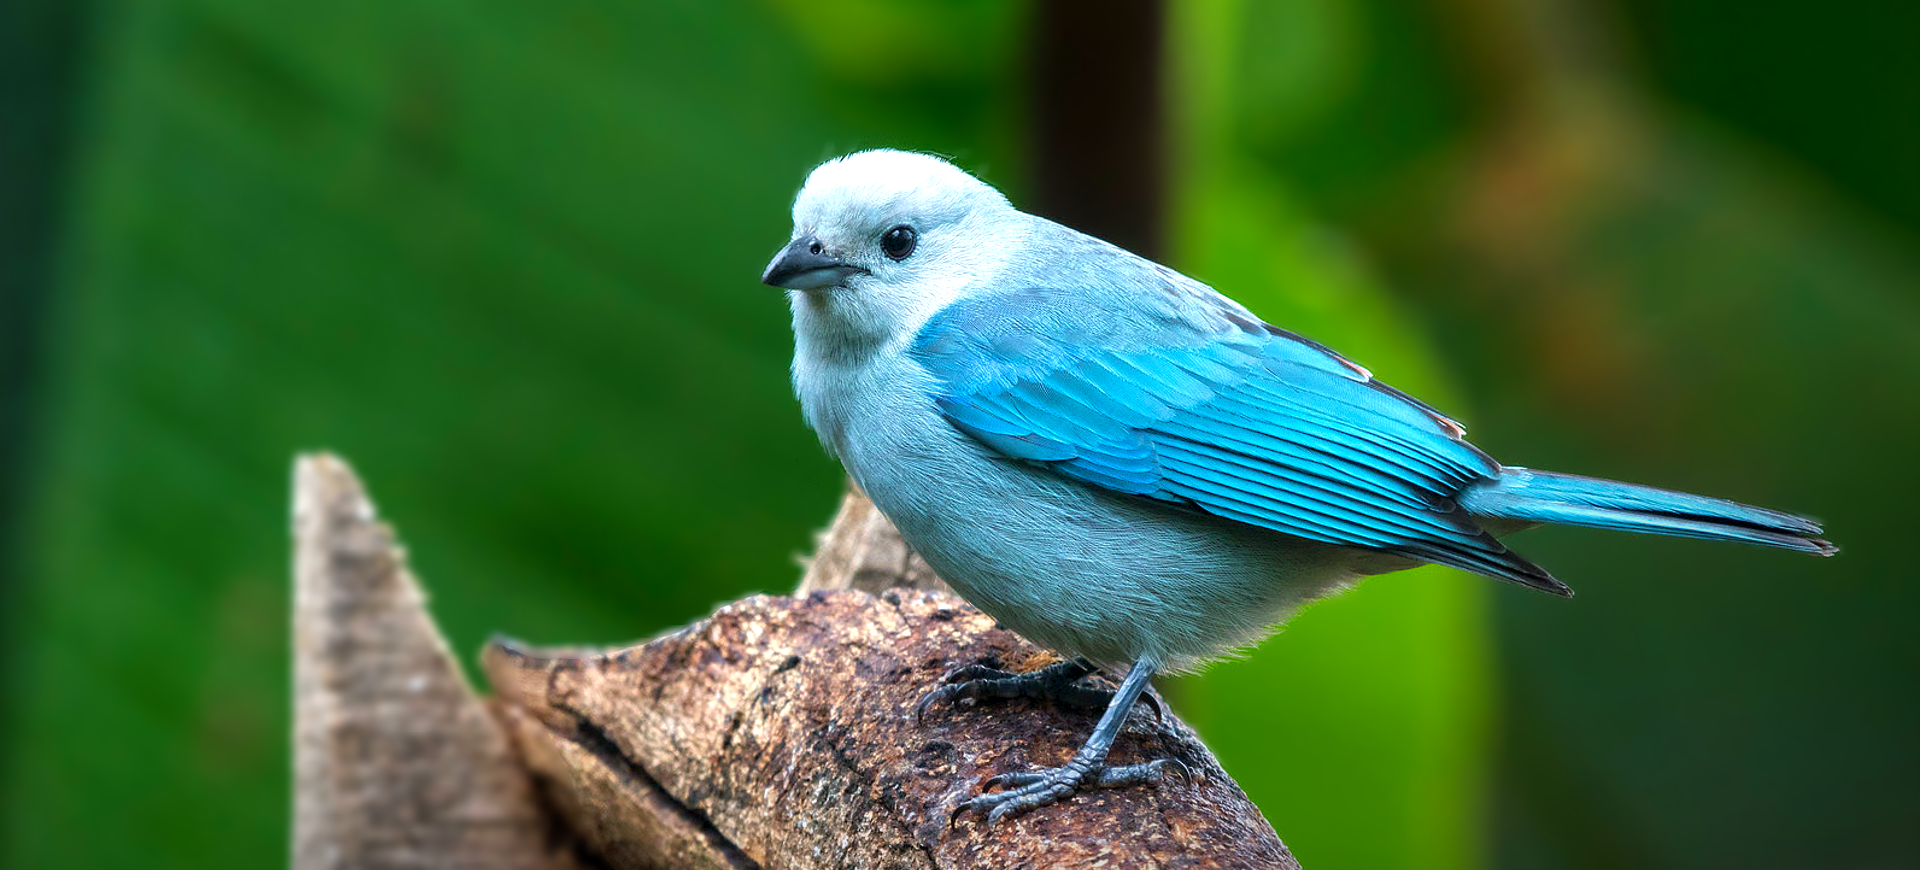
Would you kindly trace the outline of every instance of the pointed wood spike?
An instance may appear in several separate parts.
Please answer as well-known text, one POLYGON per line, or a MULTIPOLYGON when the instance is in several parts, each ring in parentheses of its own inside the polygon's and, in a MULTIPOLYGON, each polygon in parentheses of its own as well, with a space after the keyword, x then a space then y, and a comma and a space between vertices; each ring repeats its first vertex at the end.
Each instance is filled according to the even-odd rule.
POLYGON ((374 507, 352 470, 332 455, 301 456, 296 465, 293 519, 295 536, 294 671, 296 724, 293 865, 298 870, 393 867, 564 868, 576 866, 535 799, 529 777, 488 707, 475 696, 433 621, 391 529, 376 521, 374 507))

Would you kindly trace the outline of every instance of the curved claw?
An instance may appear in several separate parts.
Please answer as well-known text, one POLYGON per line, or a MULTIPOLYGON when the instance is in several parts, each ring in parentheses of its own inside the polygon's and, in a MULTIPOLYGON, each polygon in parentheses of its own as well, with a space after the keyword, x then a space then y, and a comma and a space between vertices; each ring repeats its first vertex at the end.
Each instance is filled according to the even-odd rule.
POLYGON ((1144 765, 1148 770, 1145 775, 1151 783, 1157 786, 1163 781, 1169 771, 1176 771, 1183 786, 1191 786, 1195 780, 1195 775, 1190 767, 1176 758, 1168 757, 1155 760, 1144 765))
POLYGON ((1143 699, 1149 703, 1152 707, 1156 724, 1160 724, 1164 723, 1164 709, 1157 692, 1149 690, 1143 694, 1143 699))
POLYGON ((925 693, 917 703, 914 712, 916 725, 924 722, 924 714, 935 702, 948 698, 954 686, 949 685, 943 685, 925 693))

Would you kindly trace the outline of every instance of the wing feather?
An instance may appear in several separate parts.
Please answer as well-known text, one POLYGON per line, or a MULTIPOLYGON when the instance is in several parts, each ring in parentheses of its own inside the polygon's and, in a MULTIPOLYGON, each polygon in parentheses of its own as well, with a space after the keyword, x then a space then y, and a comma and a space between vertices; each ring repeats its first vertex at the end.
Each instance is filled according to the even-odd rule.
POLYGON ((1507 550, 1456 504, 1463 488, 1496 475, 1500 466, 1462 439, 1458 424, 1318 345, 1261 323, 1229 301, 1193 284, 1151 305, 1126 305, 1124 297, 1045 290, 1014 291, 956 304, 927 322, 912 350, 939 380, 935 402, 952 425, 1009 459, 1039 464, 1082 483, 1182 506, 1309 540, 1385 551, 1557 591, 1565 589, 1542 570, 1507 550))

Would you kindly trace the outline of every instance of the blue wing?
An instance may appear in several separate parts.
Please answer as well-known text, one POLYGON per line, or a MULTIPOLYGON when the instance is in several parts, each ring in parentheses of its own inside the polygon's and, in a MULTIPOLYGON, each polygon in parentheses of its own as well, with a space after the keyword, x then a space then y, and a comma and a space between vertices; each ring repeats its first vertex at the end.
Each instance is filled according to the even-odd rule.
POLYGON ((1260 322, 1235 303, 1170 271, 1155 271, 1144 293, 1127 294, 1028 288, 957 303, 932 318, 916 337, 913 352, 942 382, 935 400, 951 424, 1005 457, 1040 464, 1078 481, 1315 541, 1384 551, 1564 593, 1566 587, 1486 533, 1456 502, 1463 489, 1498 474, 1498 464, 1463 440, 1461 427, 1429 407, 1374 380, 1365 370, 1314 343, 1260 322))

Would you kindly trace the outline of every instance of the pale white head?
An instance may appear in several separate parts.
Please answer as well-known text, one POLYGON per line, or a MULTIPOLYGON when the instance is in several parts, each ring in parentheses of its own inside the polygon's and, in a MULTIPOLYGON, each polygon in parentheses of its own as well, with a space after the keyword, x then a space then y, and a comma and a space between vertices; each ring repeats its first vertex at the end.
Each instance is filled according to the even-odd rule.
POLYGON ((795 200, 793 239, 764 270, 763 283, 790 289, 799 337, 855 348, 910 337, 929 317, 973 288, 981 288, 1004 265, 1027 228, 1027 221, 998 191, 942 159, 923 154, 884 149, 858 152, 815 167, 795 200))

